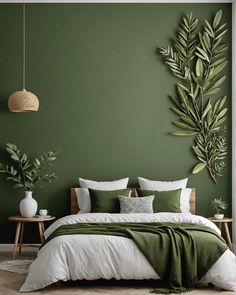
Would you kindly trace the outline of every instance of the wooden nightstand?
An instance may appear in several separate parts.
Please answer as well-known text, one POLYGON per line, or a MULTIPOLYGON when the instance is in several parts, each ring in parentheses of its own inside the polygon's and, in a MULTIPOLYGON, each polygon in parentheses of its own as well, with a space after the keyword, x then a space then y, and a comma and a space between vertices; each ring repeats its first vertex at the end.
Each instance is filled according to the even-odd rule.
POLYGON ((14 260, 16 253, 18 247, 19 249, 19 255, 21 252, 21 248, 24 247, 35 247, 35 245, 29 244, 22 244, 23 240, 24 231, 25 223, 38 223, 38 226, 41 243, 43 243, 45 239, 43 234, 45 230, 44 226, 44 222, 53 220, 57 217, 51 216, 47 216, 31 217, 29 218, 21 216, 12 216, 7 218, 9 219, 7 220, 17 222, 16 229, 15 240, 13 254, 13 258, 14 260), (19 240, 20 238, 20 242, 19 240))
POLYGON ((219 228, 221 231, 222 225, 223 223, 224 231, 225 231, 227 244, 230 250, 233 251, 232 243, 228 227, 228 223, 232 223, 234 219, 226 217, 222 219, 217 219, 213 217, 209 217, 211 218, 207 218, 216 224, 219 228))

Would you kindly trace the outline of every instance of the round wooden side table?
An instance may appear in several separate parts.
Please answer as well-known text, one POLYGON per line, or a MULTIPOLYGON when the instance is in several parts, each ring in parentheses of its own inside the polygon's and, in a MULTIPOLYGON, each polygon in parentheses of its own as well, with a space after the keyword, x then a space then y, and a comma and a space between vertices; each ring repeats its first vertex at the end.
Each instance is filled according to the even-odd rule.
POLYGON ((39 216, 31 217, 15 216, 11 216, 7 218, 9 219, 7 220, 17 222, 16 229, 15 239, 14 246, 13 255, 13 259, 15 258, 16 254, 17 248, 19 248, 19 255, 21 252, 21 248, 24 247, 35 247, 35 245, 29 244, 23 244, 23 239, 25 223, 38 223, 38 226, 41 243, 43 243, 45 239, 44 238, 44 230, 45 232, 44 222, 47 221, 55 220, 56 216, 39 216))
POLYGON ((215 223, 219 228, 220 230, 222 229, 222 225, 223 225, 226 236, 226 238, 227 244, 230 250, 233 251, 232 243, 230 233, 228 227, 228 223, 232 223, 233 222, 233 218, 224 217, 223 219, 217 219, 214 217, 209 217, 208 219, 215 223))

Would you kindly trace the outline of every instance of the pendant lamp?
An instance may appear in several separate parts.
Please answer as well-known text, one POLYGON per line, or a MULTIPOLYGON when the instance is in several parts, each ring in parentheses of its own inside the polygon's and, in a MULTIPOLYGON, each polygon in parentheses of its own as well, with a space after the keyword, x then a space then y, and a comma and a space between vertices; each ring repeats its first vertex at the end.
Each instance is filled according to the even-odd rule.
POLYGON ((26 40, 25 25, 25 3, 23 3, 23 69, 22 73, 23 75, 22 79, 23 83, 23 90, 17 91, 11 94, 8 100, 8 106, 10 111, 13 112, 33 112, 38 111, 39 107, 39 101, 36 95, 28 91, 26 91, 25 86, 25 72, 26 65, 25 67, 26 61, 26 50, 25 46, 26 40))

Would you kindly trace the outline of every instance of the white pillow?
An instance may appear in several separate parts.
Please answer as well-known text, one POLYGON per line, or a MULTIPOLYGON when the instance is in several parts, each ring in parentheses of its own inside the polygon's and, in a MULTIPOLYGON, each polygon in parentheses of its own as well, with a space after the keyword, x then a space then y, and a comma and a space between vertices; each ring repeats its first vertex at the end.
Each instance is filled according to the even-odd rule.
POLYGON ((190 199, 191 191, 193 191, 189 188, 186 188, 188 178, 180 180, 174 181, 157 181, 146 179, 147 178, 138 177, 139 184, 141 189, 149 190, 162 191, 168 191, 178 189, 182 189, 180 199, 180 208, 182 213, 187 213, 191 214, 190 209, 190 199))
POLYGON ((75 190, 77 197, 77 201, 79 205, 80 211, 77 213, 87 213, 91 212, 91 203, 89 191, 88 189, 106 190, 110 191, 114 190, 123 189, 127 188, 129 178, 119 179, 121 180, 110 181, 106 181, 100 182, 79 178, 80 188, 75 188, 75 190))
POLYGON ((89 213, 91 210, 91 204, 89 190, 84 188, 75 188, 76 195, 77 197, 77 201, 80 209, 78 213, 89 213))
POLYGON ((85 179, 81 178, 79 178, 80 187, 83 188, 101 190, 116 190, 128 188, 127 187, 129 179, 130 178, 125 178, 113 181, 103 181, 99 182, 85 179))
POLYGON ((192 189, 190 188, 183 188, 181 192, 180 201, 180 209, 182 213, 186 213, 191 214, 190 209, 190 197, 192 189))
POLYGON ((141 189, 149 190, 164 191, 180 189, 186 188, 187 184, 188 178, 182 179, 183 180, 171 181, 157 181, 146 179, 147 178, 138 177, 139 185, 141 189))

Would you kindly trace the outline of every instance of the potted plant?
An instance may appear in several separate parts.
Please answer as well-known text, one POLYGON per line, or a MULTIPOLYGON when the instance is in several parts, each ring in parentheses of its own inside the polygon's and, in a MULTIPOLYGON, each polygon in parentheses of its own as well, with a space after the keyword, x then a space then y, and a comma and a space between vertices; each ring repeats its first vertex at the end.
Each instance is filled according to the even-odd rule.
POLYGON ((39 157, 33 160, 29 160, 28 156, 20 151, 15 144, 7 143, 6 146, 6 150, 10 157, 12 161, 11 165, 0 163, 0 173, 6 174, 6 180, 14 182, 14 188, 24 189, 25 193, 25 197, 21 200, 20 205, 20 211, 22 216, 27 217, 31 217, 35 215, 37 211, 37 202, 33 199, 32 194, 35 188, 39 186, 42 187, 39 183, 46 182, 52 182, 57 176, 53 173, 46 173, 46 168, 51 165, 55 161, 57 156, 57 152, 51 151, 44 153, 39 157))
POLYGON ((222 219, 224 218, 224 214, 222 212, 226 210, 228 206, 228 204, 227 204, 220 198, 216 198, 211 201, 211 206, 215 213, 214 216, 217 219, 222 219))

